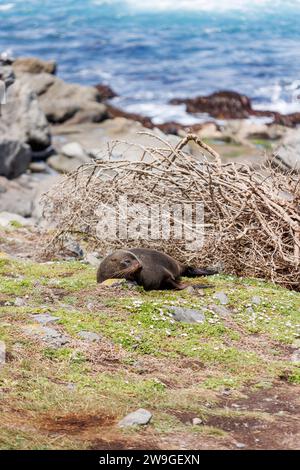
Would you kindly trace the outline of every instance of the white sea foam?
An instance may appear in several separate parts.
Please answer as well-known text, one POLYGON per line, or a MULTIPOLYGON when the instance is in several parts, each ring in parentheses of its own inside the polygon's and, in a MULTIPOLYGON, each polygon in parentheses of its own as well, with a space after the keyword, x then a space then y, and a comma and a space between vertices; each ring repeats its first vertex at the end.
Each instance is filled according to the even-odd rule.
POLYGON ((15 4, 13 3, 3 3, 5 4, 0 4, 0 12, 3 11, 8 11, 14 8, 15 4))
POLYGON ((253 11, 259 8, 270 8, 273 12, 275 8, 283 7, 284 8, 291 7, 293 8, 300 7, 300 0, 252 0, 250 3, 249 0, 174 0, 96 0, 92 0, 94 4, 102 5, 121 4, 125 5, 134 10, 162 11, 171 10, 212 11, 217 12, 237 10, 240 11, 253 11))
POLYGON ((186 105, 175 105, 160 103, 150 102, 137 103, 124 105, 123 106, 119 99, 118 105, 130 113, 135 113, 150 117, 152 119, 153 123, 157 125, 173 121, 179 123, 183 125, 191 125, 208 120, 208 115, 203 113, 202 115, 193 115, 186 113, 186 105))
POLYGON ((277 83, 269 86, 265 86, 258 89, 257 92, 260 96, 268 97, 268 101, 262 100, 261 102, 253 105, 254 109, 261 110, 267 110, 279 112, 283 114, 287 114, 296 112, 300 112, 300 80, 298 79, 289 83, 281 84, 277 83))

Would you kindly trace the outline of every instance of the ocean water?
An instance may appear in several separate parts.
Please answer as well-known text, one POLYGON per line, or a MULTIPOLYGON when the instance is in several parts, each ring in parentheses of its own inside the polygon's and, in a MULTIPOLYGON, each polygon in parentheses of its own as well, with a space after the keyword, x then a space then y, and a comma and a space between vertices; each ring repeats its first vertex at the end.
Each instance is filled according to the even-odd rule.
POLYGON ((234 90, 248 95, 257 109, 273 109, 285 113, 300 111, 300 5, 300 0, 158 0, 25 0, 0 1, 0 51, 6 51, 15 56, 31 55, 46 59, 55 59, 59 66, 57 74, 67 81, 93 85, 99 82, 109 84, 120 96, 114 100, 115 104, 130 111, 149 115, 158 123, 168 120, 175 120, 188 124, 201 120, 201 116, 191 116, 186 113, 184 106, 170 106, 167 101, 175 97, 192 97, 224 89, 234 90))

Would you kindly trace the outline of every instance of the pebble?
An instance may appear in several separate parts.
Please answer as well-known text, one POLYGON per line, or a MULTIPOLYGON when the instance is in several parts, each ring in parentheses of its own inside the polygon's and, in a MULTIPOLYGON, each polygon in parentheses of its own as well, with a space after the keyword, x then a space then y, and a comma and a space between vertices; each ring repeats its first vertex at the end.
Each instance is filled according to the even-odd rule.
POLYGON ((17 297, 14 302, 14 305, 18 307, 21 307, 26 305, 26 301, 23 298, 17 297))
POLYGON ((76 158, 84 163, 89 160, 88 154, 85 150, 79 143, 75 142, 70 142, 66 144, 61 148, 61 153, 65 156, 69 158, 76 158))
POLYGON ((227 318, 232 315, 231 314, 231 313, 225 306, 221 305, 217 305, 213 304, 214 305, 210 305, 209 308, 216 313, 221 317, 223 318, 227 318))
POLYGON ((43 341, 50 347, 54 349, 58 349, 70 341, 66 336, 61 333, 53 328, 45 326, 37 325, 30 325, 23 327, 25 332, 29 335, 33 337, 39 337, 43 341))
POLYGON ((98 253, 94 252, 90 252, 92 253, 86 253, 84 260, 87 263, 96 268, 98 268, 101 261, 100 257, 99 257, 98 253))
POLYGON ((240 449, 244 448, 247 446, 243 443, 239 443, 239 442, 235 444, 236 447, 240 449))
POLYGON ((49 171, 49 169, 48 165, 44 162, 32 162, 31 164, 30 162, 29 169, 34 173, 41 173, 49 171))
POLYGON ((49 323, 55 322, 59 320, 59 317, 56 317, 46 313, 47 314, 40 314, 32 315, 31 317, 36 321, 41 324, 43 324, 45 325, 49 323))
POLYGON ((258 296, 253 296, 251 300, 253 304, 259 305, 261 302, 261 298, 258 296))
POLYGON ((225 305, 228 304, 229 300, 227 296, 224 292, 220 291, 220 292, 215 293, 213 297, 218 300, 221 304, 221 305, 225 305))
POLYGON ((192 295, 193 294, 195 294, 195 290, 193 286, 188 286, 184 291, 192 295))
POLYGON ((205 316, 201 311, 193 309, 178 307, 170 307, 169 310, 175 320, 180 322, 189 323, 204 323, 205 319, 205 316))
POLYGON ((202 425, 203 423, 203 421, 199 418, 195 417, 197 418, 193 418, 192 420, 192 424, 195 425, 202 425))
POLYGON ((80 331, 78 334, 80 337, 86 341, 90 342, 94 342, 99 341, 101 337, 96 333, 87 331, 80 331))

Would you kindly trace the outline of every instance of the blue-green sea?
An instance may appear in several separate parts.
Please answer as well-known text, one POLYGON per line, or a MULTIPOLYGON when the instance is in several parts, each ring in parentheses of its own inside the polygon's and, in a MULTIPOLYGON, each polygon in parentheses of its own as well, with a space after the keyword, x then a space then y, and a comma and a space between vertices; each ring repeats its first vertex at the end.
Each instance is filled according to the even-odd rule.
POLYGON ((178 0, 87 0, 83 1, 75 0, 20 0, 0 1, 0 52, 5 51, 14 56, 27 55, 56 60, 58 64, 58 75, 66 80, 86 84, 104 83, 109 85, 120 95, 114 102, 130 111, 150 115, 158 122, 174 119, 189 123, 198 118, 186 115, 184 108, 167 105, 170 99, 176 97, 192 97, 222 89, 234 90, 249 95, 257 108, 275 109, 284 113, 300 111, 300 46, 300 0, 264 0, 249 1, 237 0, 228 1, 178 0))

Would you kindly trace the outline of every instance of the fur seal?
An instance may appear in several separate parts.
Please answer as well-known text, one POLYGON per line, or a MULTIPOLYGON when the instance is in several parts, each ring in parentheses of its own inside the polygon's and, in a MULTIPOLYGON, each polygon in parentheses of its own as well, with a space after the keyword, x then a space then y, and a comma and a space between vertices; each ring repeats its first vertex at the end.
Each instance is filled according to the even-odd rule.
MULTIPOLYGON (((218 273, 217 271, 203 268, 203 269, 191 267, 178 262, 170 256, 161 252, 152 249, 136 248, 130 248, 128 249, 120 249, 105 257, 100 264, 97 273, 97 282, 100 283, 111 278, 124 278, 128 280, 137 282, 137 284, 143 286, 145 290, 177 289, 183 289, 189 286, 180 282, 180 276, 193 277, 210 275, 218 273)), ((197 285, 194 287, 204 288, 213 286, 205 285, 197 285)))

